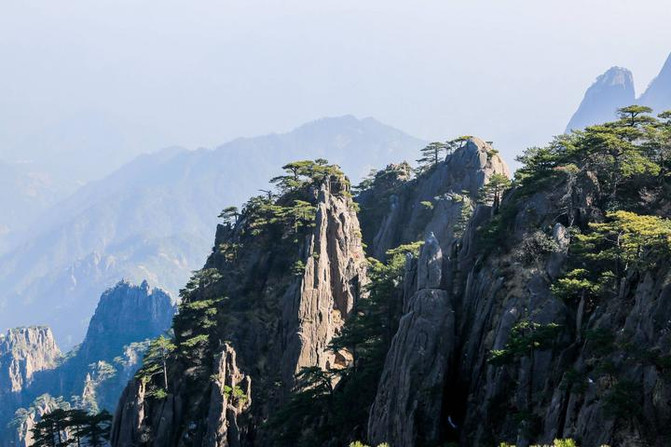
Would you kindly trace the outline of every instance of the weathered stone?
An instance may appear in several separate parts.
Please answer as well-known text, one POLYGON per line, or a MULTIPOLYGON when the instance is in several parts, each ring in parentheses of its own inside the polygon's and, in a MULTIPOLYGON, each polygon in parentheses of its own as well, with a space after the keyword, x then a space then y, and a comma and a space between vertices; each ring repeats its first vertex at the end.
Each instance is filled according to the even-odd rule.
POLYGON ((389 442, 393 446, 412 446, 420 442, 430 443, 438 441, 442 425, 441 410, 442 400, 434 397, 442 395, 447 368, 455 347, 455 314, 446 290, 422 289, 411 299, 409 311, 401 318, 398 331, 394 337, 386 359, 375 402, 371 408, 368 430, 370 440, 376 445, 383 442, 389 442))
POLYGON ((443 257, 440 245, 432 231, 426 239, 421 249, 418 263, 417 284, 417 290, 437 288, 441 287, 442 271, 443 266, 442 263, 443 257))
POLYGON ((225 344, 223 350, 216 360, 214 385, 211 392, 207 422, 207 433, 203 445, 209 447, 238 447, 240 443, 240 428, 238 422, 238 416, 249 408, 252 402, 251 389, 251 378, 241 373, 236 363, 236 352, 230 344, 225 344))
POLYGON ((326 184, 319 190, 315 229, 307 244, 308 255, 304 274, 298 283, 288 290, 284 298, 283 323, 285 330, 286 347, 283 354, 281 367, 285 383, 290 387, 293 383, 295 375, 304 367, 317 366, 324 369, 343 367, 342 361, 344 357, 328 349, 328 344, 340 330, 360 297, 361 287, 365 282, 365 257, 361 243, 358 219, 352 209, 350 199, 332 193, 326 184))

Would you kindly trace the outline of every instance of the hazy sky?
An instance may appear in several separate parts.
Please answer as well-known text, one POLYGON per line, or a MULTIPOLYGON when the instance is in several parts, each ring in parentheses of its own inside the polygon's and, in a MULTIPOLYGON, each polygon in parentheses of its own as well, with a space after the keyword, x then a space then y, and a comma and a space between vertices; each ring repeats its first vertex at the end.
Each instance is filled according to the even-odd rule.
POLYGON ((667 0, 489 0, 431 1, 355 0, 282 1, 168 0, 0 0, 0 155, 42 143, 40 136, 82 130, 92 147, 110 131, 124 134, 119 143, 133 150, 153 150, 167 145, 214 146, 233 138, 287 130, 318 117, 348 114, 369 116, 425 139, 446 138, 462 134, 476 134, 493 141, 509 160, 525 146, 543 143, 552 135, 562 131, 590 83, 611 65, 625 66, 633 70, 639 95, 661 67, 671 49, 671 8, 667 0))

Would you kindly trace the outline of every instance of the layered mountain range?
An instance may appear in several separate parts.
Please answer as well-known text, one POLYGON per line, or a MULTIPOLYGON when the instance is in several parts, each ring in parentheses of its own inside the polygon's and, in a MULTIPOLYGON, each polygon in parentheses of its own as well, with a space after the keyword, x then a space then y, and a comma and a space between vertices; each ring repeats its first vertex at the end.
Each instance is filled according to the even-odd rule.
POLYGON ((599 76, 586 92, 581 103, 566 127, 566 132, 583 129, 587 126, 610 121, 616 118, 616 112, 618 108, 624 107, 634 104, 638 104, 650 107, 657 112, 661 112, 671 109, 671 56, 670 54, 659 74, 652 81, 644 93, 637 98, 635 90, 633 74, 630 70, 620 67, 612 67, 603 74, 599 76))
POLYGON ((282 171, 281 166, 294 159, 327 157, 352 173, 353 178, 360 178, 372 168, 390 160, 412 158, 423 142, 369 118, 360 120, 351 116, 324 119, 302 126, 289 133, 235 140, 216 149, 189 151, 175 147, 140 157, 103 179, 87 184, 70 197, 36 213, 36 224, 14 222, 13 248, 0 257, 0 328, 41 323, 50 326, 62 346, 71 347, 82 339, 95 306, 93 297, 123 278, 140 283, 145 278, 175 295, 192 271, 202 265, 211 246, 210 231, 216 224, 219 211, 227 205, 238 205, 264 185, 259 179, 270 178, 282 171))

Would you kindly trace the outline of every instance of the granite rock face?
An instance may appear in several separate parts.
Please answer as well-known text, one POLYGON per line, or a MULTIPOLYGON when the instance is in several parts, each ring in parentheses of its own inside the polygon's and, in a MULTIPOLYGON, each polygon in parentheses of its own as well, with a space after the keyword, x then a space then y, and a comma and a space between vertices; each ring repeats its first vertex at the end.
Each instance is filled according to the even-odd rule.
POLYGON ((342 327, 360 296, 361 288, 365 281, 365 258, 360 238, 361 234, 356 216, 352 209, 351 199, 332 194, 324 185, 319 192, 315 229, 305 247, 308 256, 305 271, 300 281, 293 284, 283 299, 283 326, 287 328, 284 335, 286 348, 283 353, 281 364, 285 384, 293 384, 293 378, 304 367, 317 366, 323 369, 346 366, 348 359, 340 354, 334 354, 327 348, 329 343, 342 327))
POLYGON ((241 373, 236 363, 236 353, 232 346, 225 344, 224 348, 218 359, 214 359, 217 363, 215 368, 216 374, 215 384, 212 388, 209 406, 209 412, 207 422, 207 432, 204 445, 211 447, 239 447, 241 437, 238 417, 252 405, 251 387, 251 378, 241 373))
POLYGON ((671 109, 671 55, 669 55, 660 72, 650 83, 641 96, 636 96, 632 74, 627 68, 613 67, 598 77, 591 87, 587 90, 581 104, 572 117, 566 128, 567 133, 573 130, 580 130, 587 126, 615 120, 617 116, 616 109, 635 104, 651 107, 654 113, 659 113, 671 109))
POLYGON ((61 353, 49 328, 45 327, 25 327, 8 330, 4 335, 0 336, 0 406, 4 406, 3 397, 11 401, 12 395, 19 393, 32 383, 34 376, 37 372, 53 368, 61 357, 61 353))
POLYGON ((298 250, 298 258, 292 269, 285 262, 293 256, 278 239, 261 236, 250 240, 239 230, 247 224, 243 219, 235 229, 219 226, 214 247, 239 245, 235 263, 230 262, 219 250, 215 250, 206 263, 205 270, 216 271, 222 279, 215 287, 217 294, 230 296, 230 311, 224 311, 217 332, 220 345, 213 354, 213 379, 196 392, 187 392, 186 373, 176 364, 170 367, 170 392, 164 401, 147 400, 141 383, 135 381, 129 384, 120 401, 113 428, 113 446, 131 446, 144 433, 148 445, 186 445, 191 442, 214 446, 272 445, 272 440, 265 438, 262 422, 280 407, 294 387, 296 375, 303 367, 334 368, 346 366, 351 359, 347 352, 332 353, 327 347, 349 317, 362 294, 366 279, 365 260, 358 220, 351 197, 341 181, 331 179, 312 191, 316 206, 314 227, 304 235, 298 236, 292 250, 298 250))
POLYGON ((375 401, 371 407, 368 431, 369 439, 376 445, 393 439, 393 445, 405 446, 439 439, 442 421, 435 416, 442 412, 442 401, 431 397, 445 385, 447 367, 455 350, 455 314, 451 299, 446 290, 439 290, 442 258, 438 242, 432 233, 422 248, 419 260, 417 291, 410 299, 388 352, 375 401))
POLYGON ((86 336, 78 351, 78 355, 90 362, 101 359, 110 359, 119 354, 129 344, 157 336, 170 327, 175 310, 172 299, 166 292, 159 288, 151 288, 146 280, 138 286, 127 281, 121 281, 113 287, 105 291, 101 296, 93 316, 90 320, 86 336))
MULTIPOLYGON (((463 230, 465 223, 471 215, 481 187, 485 185, 494 174, 501 174, 510 177, 510 172, 506 164, 490 144, 477 137, 472 137, 466 141, 464 145, 446 157, 444 161, 436 165, 421 182, 414 180, 395 188, 387 201, 388 211, 369 225, 370 229, 364 236, 368 241, 372 255, 379 259, 384 259, 386 251, 402 243, 424 239, 432 231, 446 254, 450 252, 450 246, 463 230), (431 207, 427 208, 426 203, 431 203, 431 207)), ((379 208, 380 192, 374 188, 357 198, 364 214, 368 208, 379 208)))
MULTIPOLYGON (((455 442, 461 445, 492 445, 503 440, 522 446, 551 443, 554 438, 575 438, 582 446, 617 445, 663 446, 671 442, 670 414, 665 407, 671 386, 659 361, 641 358, 669 352, 668 322, 671 318, 671 306, 666 299, 671 292, 671 270, 668 263, 653 273, 631 274, 621 280, 618 297, 599 304, 587 313, 585 304, 573 305, 552 295, 551 286, 566 270, 572 229, 585 228, 588 222, 603 221, 601 189, 594 175, 588 172, 558 180, 541 191, 522 197, 507 196, 504 200, 507 207, 505 238, 498 243, 510 249, 495 253, 484 247, 480 231, 496 216, 488 205, 476 206, 461 236, 446 243, 437 236, 443 250, 440 287, 425 289, 436 282, 424 281, 410 301, 389 350, 368 423, 369 442, 389 442, 391 446, 419 446, 455 442), (524 318, 540 325, 559 324, 552 346, 502 367, 489 362, 492 351, 504 349, 511 336, 511 329, 524 318), (612 415, 619 399, 626 400, 627 393, 635 393, 624 411, 636 415, 636 420, 612 415), (601 360, 595 352, 595 343, 612 343, 601 360), (619 372, 619 378, 606 375, 599 369, 604 363, 619 372), (595 334, 613 334, 609 342, 585 340, 595 334)), ((432 230, 425 230, 429 235, 416 267, 420 280, 436 260, 432 230)), ((443 215, 442 223, 449 227, 455 222, 443 215)), ((410 186, 417 191, 425 186, 417 184, 410 186)))

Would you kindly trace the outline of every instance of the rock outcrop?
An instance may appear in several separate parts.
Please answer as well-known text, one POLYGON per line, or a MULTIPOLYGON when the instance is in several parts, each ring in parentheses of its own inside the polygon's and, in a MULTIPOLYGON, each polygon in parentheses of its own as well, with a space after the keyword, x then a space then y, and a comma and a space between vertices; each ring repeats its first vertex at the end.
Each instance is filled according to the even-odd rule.
POLYGON ((221 353, 215 361, 215 381, 211 392, 207 422, 207 432, 204 445, 214 447, 239 447, 241 438, 238 417, 251 406, 252 401, 251 390, 251 377, 241 373, 236 363, 236 353, 231 345, 225 344, 221 353))
POLYGON ((86 335, 76 354, 89 363, 102 359, 110 360, 121 353, 125 347, 133 343, 156 337, 170 327, 175 310, 172 299, 163 289, 150 287, 147 281, 143 281, 139 286, 124 280, 104 292, 100 298, 94 314, 90 321, 86 335))
POLYGON ((598 77, 591 87, 587 90, 580 105, 570 120, 566 128, 567 133, 573 130, 580 130, 588 126, 611 121, 617 120, 617 109, 635 104, 651 107, 655 113, 660 113, 671 109, 671 55, 669 55, 659 74, 653 79, 643 94, 637 97, 635 91, 632 73, 627 68, 613 67, 598 77))
POLYGON ((61 353, 49 328, 45 327, 25 327, 8 330, 6 334, 0 336, 0 405, 3 405, 3 395, 8 396, 14 393, 19 393, 31 384, 35 374, 40 371, 53 368, 61 357, 61 353))
POLYGON ((365 258, 362 246, 358 220, 352 210, 351 199, 332 194, 325 184, 319 192, 315 229, 305 247, 307 258, 305 271, 300 281, 295 282, 284 297, 283 320, 285 343, 281 364, 284 383, 291 385, 296 374, 304 367, 317 366, 323 369, 346 366, 347 359, 339 354, 334 354, 328 349, 328 344, 339 331, 359 298, 365 277, 365 258))
MULTIPOLYGON (((667 262, 658 270, 639 275, 632 273, 621 280, 617 297, 591 307, 588 317, 585 303, 573 305, 555 296, 550 288, 567 269, 572 231, 604 218, 602 194, 594 173, 584 172, 575 177, 559 178, 533 194, 507 196, 503 205, 505 215, 493 214, 490 206, 477 205, 461 237, 446 244, 438 237, 443 256, 437 255, 434 227, 426 226, 427 238, 416 268, 420 286, 410 301, 388 352, 368 426, 369 442, 408 447, 456 442, 460 445, 492 445, 503 440, 527 447, 530 443, 551 443, 554 438, 575 438, 582 446, 617 445, 661 446, 670 443, 669 419, 671 415, 665 408, 670 389, 662 359, 669 353, 668 324, 671 308, 665 298, 671 295, 671 271, 667 262), (503 366, 491 362, 492 352, 507 350, 515 325, 528 320, 539 327, 559 325, 551 345, 503 366), (483 239, 483 227, 502 226, 495 247, 483 239), (428 273, 441 271, 440 282, 428 273)), ((441 220, 446 227, 454 223, 444 214, 441 220)))
POLYGON ((472 137, 466 141, 464 145, 446 157, 444 161, 436 165, 421 181, 415 180, 407 181, 404 176, 390 186, 386 181, 361 194, 357 199, 361 206, 363 225, 366 230, 363 237, 368 241, 370 254, 379 259, 384 259, 386 251, 403 243, 424 239, 429 232, 433 232, 445 253, 450 254, 449 246, 460 234, 468 220, 482 188, 494 174, 500 174, 510 177, 509 168, 491 145, 477 137, 472 137), (369 216, 376 216, 373 223, 368 222, 369 216))
MULTIPOLYGON (((265 437, 263 424, 281 405, 296 385, 296 375, 304 367, 330 368, 345 367, 350 360, 347 351, 335 354, 328 349, 329 342, 340 330, 361 297, 366 278, 364 254, 358 220, 345 177, 330 174, 325 180, 295 192, 314 204, 314 220, 303 230, 270 225, 252 235, 256 223, 253 209, 243 212, 234 226, 218 226, 215 249, 203 269, 213 280, 186 297, 182 305, 203 303, 220 296, 230 297, 217 308, 218 325, 209 337, 208 350, 201 355, 207 364, 193 368, 187 360, 169 365, 168 396, 163 400, 147 397, 143 384, 135 380, 129 385, 120 401, 113 427, 113 446, 134 446, 141 435, 148 445, 185 445, 192 442, 207 446, 271 445, 272 441, 265 437)), ((288 203, 281 196, 273 206, 278 207, 288 203)), ((178 344, 182 332, 176 328, 178 344)))
POLYGON ((408 446, 416 444, 429 443, 438 439, 441 433, 443 421, 436 416, 442 412, 442 401, 431 397, 444 386, 447 369, 455 348, 456 322, 451 298, 446 290, 439 290, 442 266, 442 254, 436 237, 431 233, 421 250, 418 268, 417 292, 411 297, 387 355, 376 398, 371 409, 368 430, 369 439, 376 445, 391 440, 397 446, 408 446))
POLYGON ((566 132, 573 130, 580 130, 590 125, 616 120, 616 112, 618 108, 634 104, 636 97, 633 76, 629 69, 618 67, 612 67, 596 79, 586 92, 581 103, 567 125, 566 132))

